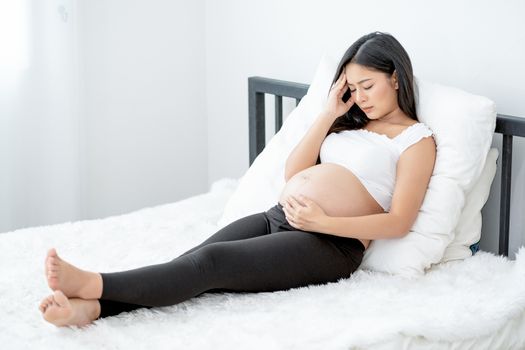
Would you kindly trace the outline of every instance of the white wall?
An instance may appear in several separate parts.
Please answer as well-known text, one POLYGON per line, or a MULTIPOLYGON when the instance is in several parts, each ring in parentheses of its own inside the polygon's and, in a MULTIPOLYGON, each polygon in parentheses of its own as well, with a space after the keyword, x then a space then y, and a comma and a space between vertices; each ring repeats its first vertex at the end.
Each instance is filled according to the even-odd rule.
POLYGON ((2 101, 0 105, 1 135, 2 140, 0 188, 0 232, 22 227, 42 225, 71 220, 79 218, 78 135, 78 118, 74 56, 75 39, 73 21, 63 21, 57 11, 59 4, 71 9, 74 0, 23 1, 2 3, 1 15, 2 39, 0 45, 0 73, 0 94, 2 101), (10 62, 5 60, 6 55, 17 55, 16 59, 10 62), (18 45, 9 45, 8 40, 12 40, 18 45))
POLYGON ((83 217, 94 218, 126 212, 148 206, 175 201, 207 190, 207 126, 205 100, 205 42, 204 1, 182 0, 177 1, 163 0, 136 1, 120 0, 79 1, 81 54, 82 136, 81 148, 83 156, 82 181, 83 217))
POLYGON ((110 216, 145 207, 176 201, 208 190, 205 48, 205 0, 7 0, 1 2, 0 21, 0 233, 19 228, 110 216), (21 59, 9 57, 6 53, 19 52, 17 44, 25 42, 18 30, 21 22, 28 26, 27 45, 27 66, 13 67, 21 59), (15 12, 23 2, 28 12, 17 17, 15 12))
MULTIPOLYGON (((525 71, 521 68, 525 58, 525 23, 522 19, 525 9, 525 3, 518 0, 501 2, 489 1, 459 1, 423 2, 403 0, 391 1, 283 1, 273 0, 263 1, 224 0, 206 2, 207 104, 209 135, 208 155, 209 161, 209 184, 222 177, 241 177, 248 167, 247 77, 257 75, 306 83, 310 83, 322 51, 342 42, 350 43, 362 35, 377 30, 389 32, 398 38, 410 54, 416 75, 425 79, 462 88, 470 92, 487 96, 497 103, 499 113, 525 116, 525 105, 522 100, 525 95, 525 71)), ((492 233, 497 231, 499 184, 498 180, 494 183, 492 197, 484 210, 484 222, 482 248, 486 250, 496 250, 497 245, 492 233)), ((514 248, 523 243, 525 236, 524 215, 525 186, 515 184, 511 228, 511 243, 514 248)), ((519 139, 515 146, 513 178, 522 182, 525 177, 523 141, 519 139)), ((496 136, 494 144, 498 144, 500 138, 496 136)))

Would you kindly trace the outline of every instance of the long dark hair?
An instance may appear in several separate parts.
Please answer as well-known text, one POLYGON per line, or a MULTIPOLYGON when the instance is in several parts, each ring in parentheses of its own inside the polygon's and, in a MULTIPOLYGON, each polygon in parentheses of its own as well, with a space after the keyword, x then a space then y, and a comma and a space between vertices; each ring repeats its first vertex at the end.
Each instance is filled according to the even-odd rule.
MULTIPOLYGON (((337 81, 345 66, 349 63, 355 63, 377 71, 383 72, 391 75, 396 71, 398 82, 398 92, 397 97, 399 107, 406 115, 417 121, 412 65, 409 56, 402 46, 391 34, 379 32, 373 32, 360 38, 350 46, 344 54, 339 64, 331 85, 337 81)), ((370 120, 362 110, 354 103, 350 110, 336 119, 330 128, 327 134, 344 130, 358 129, 364 127, 370 120)), ((348 89, 343 96, 343 101, 347 101, 350 97, 350 92, 348 89)))

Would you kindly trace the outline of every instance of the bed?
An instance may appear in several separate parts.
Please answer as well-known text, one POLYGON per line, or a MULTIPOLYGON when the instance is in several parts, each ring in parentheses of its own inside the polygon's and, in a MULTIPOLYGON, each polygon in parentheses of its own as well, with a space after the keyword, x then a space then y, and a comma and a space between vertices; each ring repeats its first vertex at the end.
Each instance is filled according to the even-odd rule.
MULTIPOLYGON (((0 341, 3 349, 20 348, 54 349, 59 348, 92 349, 164 348, 199 349, 209 348, 220 349, 242 348, 259 349, 517 349, 525 348, 525 250, 521 247, 514 260, 508 259, 512 141, 514 136, 525 137, 525 119, 498 114, 496 132, 503 134, 501 157, 502 170, 500 222, 498 254, 480 251, 468 259, 437 265, 419 279, 408 279, 397 276, 361 270, 338 282, 271 293, 206 293, 180 304, 169 307, 139 310, 100 320, 85 328, 57 328, 43 321, 38 310, 40 299, 50 293, 43 276, 43 263, 47 249, 53 246, 66 259, 85 269, 99 271, 116 271, 167 261, 200 243, 219 228, 218 223, 225 207, 238 185, 239 179, 222 179, 213 183, 209 192, 169 204, 139 210, 128 214, 96 220, 82 221, 19 230, 0 235, 1 261, 0 307, 3 311, 0 327, 0 341)), ((251 164, 266 145, 265 95, 275 95, 275 125, 277 131, 283 123, 283 97, 295 99, 297 105, 307 91, 308 85, 259 77, 251 77, 248 82, 249 106, 249 155, 251 164)))

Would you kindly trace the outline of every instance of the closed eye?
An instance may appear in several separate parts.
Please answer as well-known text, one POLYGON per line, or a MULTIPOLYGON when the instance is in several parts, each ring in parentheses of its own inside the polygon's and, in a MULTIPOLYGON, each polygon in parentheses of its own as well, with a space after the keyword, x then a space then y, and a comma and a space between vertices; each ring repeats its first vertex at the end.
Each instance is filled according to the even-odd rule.
MULTIPOLYGON (((364 87, 365 90, 367 90, 371 89, 374 85, 372 83, 372 85, 368 87, 364 87)), ((351 93, 354 93, 356 90, 357 89, 349 89, 351 93)))

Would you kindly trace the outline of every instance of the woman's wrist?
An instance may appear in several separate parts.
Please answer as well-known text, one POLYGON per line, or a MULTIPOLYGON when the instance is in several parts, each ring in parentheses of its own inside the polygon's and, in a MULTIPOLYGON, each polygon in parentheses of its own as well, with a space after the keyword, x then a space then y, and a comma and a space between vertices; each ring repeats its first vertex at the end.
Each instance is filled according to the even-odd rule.
POLYGON ((327 215, 323 215, 322 217, 317 220, 316 221, 316 226, 315 231, 321 233, 327 233, 330 231, 329 228, 330 221, 331 217, 327 215))
POLYGON ((331 121, 332 123, 336 120, 338 116, 335 115, 335 113, 325 110, 324 110, 319 114, 319 118, 325 119, 331 121))
POLYGON ((334 113, 327 110, 323 110, 322 112, 321 110, 320 117, 327 118, 333 118, 334 114, 334 113))

